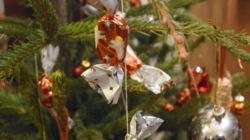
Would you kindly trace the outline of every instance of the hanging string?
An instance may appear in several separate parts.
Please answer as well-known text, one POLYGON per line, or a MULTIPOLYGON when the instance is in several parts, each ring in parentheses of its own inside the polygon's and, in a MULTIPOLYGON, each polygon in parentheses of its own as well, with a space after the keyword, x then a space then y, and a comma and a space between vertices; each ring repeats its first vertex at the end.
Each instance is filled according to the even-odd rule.
MULTIPOLYGON (((193 83, 195 90, 196 95, 199 101, 198 108, 199 110, 201 107, 201 105, 200 94, 198 90, 197 83, 196 85, 195 79, 193 73, 190 73, 192 83, 193 83)), ((189 44, 185 41, 184 43, 186 47, 187 45, 187 50, 189 54, 188 58, 187 59, 187 63, 188 69, 191 68, 192 68, 190 62, 190 57, 189 57, 191 53, 189 44)), ((183 37, 186 41, 187 40, 185 36, 183 37)))
POLYGON ((223 79, 224 73, 224 66, 226 53, 226 49, 224 43, 221 47, 220 54, 220 78, 223 79))
MULTIPOLYGON (((40 111, 40 115, 42 122, 42 127, 43 139, 46 140, 46 134, 44 124, 44 118, 42 114, 42 106, 40 101, 39 100, 38 98, 39 105, 40 111)), ((37 53, 34 54, 35 63, 35 67, 36 81, 38 81, 38 70, 37 57, 37 53)), ((39 90, 39 86, 37 89, 37 93, 41 92, 39 90)))
MULTIPOLYGON (((127 85, 127 72, 125 72, 125 102, 124 100, 124 96, 122 92, 123 101, 125 104, 126 119, 126 123, 127 133, 125 137, 126 140, 126 137, 129 133, 129 129, 128 114, 128 100, 127 85)), ((124 12, 124 2, 125 1, 121 0, 121 8, 123 14, 124 12)), ((126 63, 124 63, 125 67, 125 71, 127 68, 127 67, 126 63)))
POLYGON ((221 44, 218 42, 217 41, 215 48, 215 63, 216 61, 215 68, 215 82, 214 87, 211 98, 211 102, 214 102, 216 105, 217 107, 217 96, 218 82, 220 75, 220 61, 221 55, 220 57, 221 53, 221 44))

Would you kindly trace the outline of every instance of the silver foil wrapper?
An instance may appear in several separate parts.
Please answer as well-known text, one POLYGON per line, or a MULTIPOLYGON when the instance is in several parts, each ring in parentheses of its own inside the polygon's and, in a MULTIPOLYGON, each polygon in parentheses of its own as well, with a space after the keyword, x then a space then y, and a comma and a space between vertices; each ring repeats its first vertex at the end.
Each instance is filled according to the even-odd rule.
POLYGON ((161 119, 144 112, 140 110, 136 112, 136 113, 132 118, 131 122, 130 123, 130 133, 127 135, 126 140, 142 140, 153 134, 159 127, 159 126, 165 121, 161 119))
POLYGON ((116 104, 118 101, 119 97, 122 90, 122 84, 124 73, 122 69, 121 69, 119 65, 112 66, 107 64, 98 64, 96 65, 95 65, 90 68, 82 73, 81 75, 88 83, 90 87, 91 87, 105 98, 105 99, 109 104, 112 100, 113 102, 111 103, 116 104))
POLYGON ((51 44, 48 45, 41 50, 41 54, 42 66, 46 74, 49 74, 53 68, 56 62, 59 52, 59 48, 58 46, 54 46, 51 44))
POLYGON ((120 0, 87 0, 89 4, 90 4, 94 7, 100 10, 104 10, 108 12, 108 13, 112 15, 116 13, 118 9, 120 2, 120 0))
POLYGON ((143 82, 146 87, 151 91, 156 94, 159 94, 165 88, 163 83, 171 80, 171 78, 168 74, 163 71, 159 69, 158 68, 143 64, 134 74, 130 75, 131 79, 135 80, 139 82, 143 82))

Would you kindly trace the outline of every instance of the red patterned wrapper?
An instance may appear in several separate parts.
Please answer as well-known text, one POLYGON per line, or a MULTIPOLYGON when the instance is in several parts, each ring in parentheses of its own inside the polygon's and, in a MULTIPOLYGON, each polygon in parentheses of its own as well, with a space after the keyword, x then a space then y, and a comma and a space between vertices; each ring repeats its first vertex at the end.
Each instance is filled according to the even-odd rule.
POLYGON ((129 30, 129 28, 126 22, 122 17, 117 14, 113 16, 106 14, 99 20, 95 28, 95 32, 96 52, 97 56, 106 64, 115 65, 123 62, 125 55, 128 42, 129 30))
POLYGON ((197 86, 198 91, 201 93, 208 92, 210 91, 212 87, 210 83, 209 82, 209 78, 208 73, 205 69, 204 67, 197 67, 194 69, 189 68, 188 71, 188 86, 191 91, 194 92, 196 91, 195 88, 191 75, 192 74, 193 74, 195 82, 195 83, 197 86))
POLYGON ((125 69, 124 62, 126 65, 126 70, 130 76, 131 75, 134 74, 137 70, 138 69, 142 66, 143 63, 142 62, 135 53, 129 45, 128 44, 127 49, 126 56, 123 64, 122 62, 120 65, 122 69, 125 69))
POLYGON ((48 108, 52 108, 53 106, 53 100, 52 85, 51 77, 45 74, 44 74, 39 78, 38 83, 38 84, 40 88, 41 93, 40 96, 40 100, 43 105, 48 108))

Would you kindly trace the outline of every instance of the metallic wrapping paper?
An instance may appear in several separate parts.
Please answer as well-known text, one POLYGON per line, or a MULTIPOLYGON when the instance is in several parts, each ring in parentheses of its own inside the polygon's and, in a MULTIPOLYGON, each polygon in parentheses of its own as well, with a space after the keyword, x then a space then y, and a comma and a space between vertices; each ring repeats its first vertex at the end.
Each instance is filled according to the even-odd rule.
POLYGON ((87 0, 89 4, 90 4, 94 7, 100 10, 104 10, 108 12, 110 15, 111 13, 111 15, 116 13, 118 9, 120 2, 120 0, 87 0))
POLYGON ((136 113, 132 118, 131 122, 130 123, 130 132, 126 139, 127 140, 142 140, 153 134, 159 127, 159 126, 165 121, 161 119, 153 116, 140 110, 136 112, 136 113))
MULTIPOLYGON (((166 88, 165 82, 166 83, 171 81, 171 77, 163 71, 159 69, 158 68, 143 64, 143 62, 138 58, 136 54, 130 46, 128 44, 127 49, 126 56, 124 60, 124 62, 126 65, 126 70, 132 79, 137 81, 139 82, 143 82, 146 88, 147 88, 153 92, 153 93, 158 94, 163 90, 166 88)), ((125 71, 125 67, 123 63, 121 63, 120 65, 125 71)))
POLYGON ((214 107, 214 104, 209 104, 203 108, 197 116, 193 119, 191 124, 189 127, 188 132, 188 136, 190 140, 237 140, 241 140, 242 138, 242 131, 240 127, 238 122, 231 113, 224 111, 225 112, 220 115, 216 115, 213 111, 214 107))
POLYGON ((41 50, 41 54, 42 66, 46 74, 50 74, 50 73, 54 66, 56 62, 59 52, 59 47, 57 46, 55 47, 51 44, 48 45, 41 50))
POLYGON ((48 75, 44 74, 39 78, 38 83, 39 87, 41 92, 39 94, 41 103, 46 107, 48 108, 52 108, 53 106, 53 100, 52 85, 51 77, 48 75))
POLYGON ((90 68, 82 73, 81 75, 88 83, 90 87, 91 87, 105 98, 108 103, 110 103, 113 99, 113 104, 116 104, 118 101, 120 94, 122 90, 122 84, 124 73, 122 69, 121 69, 119 65, 112 66, 107 64, 99 64, 95 65, 90 68))
POLYGON ((106 14, 99 20, 95 28, 95 34, 96 52, 97 56, 106 64, 115 65, 123 62, 125 55, 128 42, 129 31, 129 27, 124 19, 118 14, 111 16, 107 14, 106 14))
POLYGON ((124 63, 120 63, 120 65, 125 71, 125 68, 124 64, 125 62, 126 66, 126 72, 130 75, 134 74, 143 64, 143 63, 138 57, 130 46, 128 44, 127 49, 126 56, 124 60, 124 61, 124 63))
POLYGON ((151 91, 156 94, 158 94, 166 88, 164 84, 165 83, 171 81, 171 77, 167 74, 158 68, 143 64, 134 74, 130 75, 131 79, 133 79, 139 82, 143 82, 146 87, 151 91))

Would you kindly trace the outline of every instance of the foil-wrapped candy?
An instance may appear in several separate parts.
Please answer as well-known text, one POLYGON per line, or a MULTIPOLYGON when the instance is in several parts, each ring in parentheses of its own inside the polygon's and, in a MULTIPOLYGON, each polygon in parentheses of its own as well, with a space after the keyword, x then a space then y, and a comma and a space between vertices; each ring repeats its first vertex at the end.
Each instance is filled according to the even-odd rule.
POLYGON ((87 81, 90 87, 91 87, 104 97, 107 102, 110 103, 113 99, 113 102, 111 103, 116 104, 118 101, 119 97, 122 90, 122 84, 124 73, 122 69, 121 69, 119 65, 112 66, 107 64, 98 64, 93 66, 87 70, 83 72, 81 76, 87 81))
POLYGON ((102 63, 113 65, 117 64, 122 63, 125 56, 127 46, 128 42, 129 31, 129 27, 124 19, 118 14, 116 14, 113 16, 106 14, 99 20, 95 28, 95 34, 96 52, 97 56, 104 62, 102 63))
POLYGON ((49 74, 53 68, 56 62, 59 52, 59 48, 58 46, 54 46, 51 44, 48 45, 41 50, 41 54, 42 66, 46 74, 49 74))
POLYGON ((40 96, 40 100, 43 105, 48 108, 52 108, 53 106, 53 100, 52 85, 51 77, 48 75, 44 74, 39 78, 38 83, 41 93, 40 96))
POLYGON ((132 118, 132 119, 130 123, 130 133, 126 135, 126 140, 142 140, 153 134, 159 127, 159 126, 165 121, 161 119, 144 112, 140 110, 136 112, 136 113, 132 118))
POLYGON ((41 92, 39 93, 40 97, 40 100, 43 105, 48 108, 52 108, 53 106, 53 96, 52 87, 52 83, 50 75, 49 75, 55 64, 59 53, 59 47, 57 46, 55 47, 51 44, 49 44, 41 50, 41 54, 42 66, 45 72, 45 74, 44 74, 39 78, 38 83, 41 92))
MULTIPOLYGON (((155 67, 150 66, 142 63, 142 62, 137 56, 130 46, 128 44, 125 60, 124 58, 124 62, 126 65, 126 73, 127 71, 131 78, 131 79, 135 80, 139 82, 143 82, 145 86, 146 87, 153 92, 153 93, 158 94, 162 91, 171 86, 175 84, 174 83, 169 75, 167 74, 163 71, 155 67)), ((123 63, 120 64, 123 69, 125 69, 125 67, 123 63)))
POLYGON ((87 0, 88 2, 89 3, 94 7, 100 10, 104 10, 108 12, 107 13, 111 14, 111 15, 116 13, 118 9, 120 2, 120 0, 87 0))

